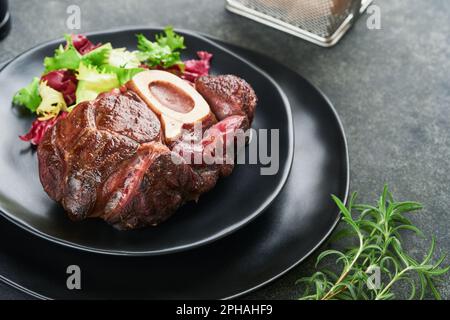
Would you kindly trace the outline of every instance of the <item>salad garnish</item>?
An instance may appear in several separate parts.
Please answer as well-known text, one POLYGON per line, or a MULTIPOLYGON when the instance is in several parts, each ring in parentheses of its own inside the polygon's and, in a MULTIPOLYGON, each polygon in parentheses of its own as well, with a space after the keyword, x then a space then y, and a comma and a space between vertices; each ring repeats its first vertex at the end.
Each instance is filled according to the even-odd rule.
POLYGON ((77 87, 78 81, 76 75, 73 71, 69 70, 56 70, 48 73, 42 76, 41 79, 42 82, 47 82, 48 86, 62 93, 66 103, 69 106, 74 104, 76 100, 75 94, 77 87))
POLYGON ((36 76, 29 85, 21 89, 17 92, 13 98, 13 104, 22 106, 34 113, 42 100, 39 94, 39 87, 40 79, 36 76))
POLYGON ((193 82, 199 77, 204 76, 209 74, 210 66, 210 62, 212 58, 212 54, 205 51, 200 51, 196 53, 200 60, 195 59, 189 60, 184 62, 185 68, 182 77, 183 78, 192 82, 193 82))
POLYGON ((98 94, 120 87, 130 80, 134 75, 147 69, 161 69, 172 72, 189 81, 194 82, 198 77, 209 74, 211 54, 204 51, 197 52, 198 58, 185 61, 181 60, 181 51, 186 48, 183 36, 177 34, 169 25, 162 34, 156 34, 154 42, 142 34, 137 34, 137 51, 129 51, 125 48, 113 48, 111 43, 101 43, 95 44, 83 35, 65 35, 66 44, 58 47, 52 57, 46 57, 43 62, 45 70, 40 78, 35 77, 29 85, 19 90, 13 98, 13 104, 24 108, 36 115, 37 119, 33 123, 29 132, 19 138, 37 145, 41 141, 44 133, 66 115, 81 102, 95 99, 98 94))
POLYGON ((61 119, 66 117, 68 113, 64 112, 56 117, 46 120, 41 120, 37 119, 33 121, 30 131, 26 134, 18 137, 25 142, 29 142, 33 145, 37 145, 41 142, 46 131, 51 128, 61 119))
POLYGON ((36 110, 36 114, 39 116, 38 120, 48 120, 56 117, 63 111, 67 111, 67 105, 65 101, 62 93, 48 86, 46 81, 41 81, 39 87, 39 95, 41 96, 42 100, 40 104, 36 110))
POLYGON ((184 70, 184 64, 181 59, 180 55, 181 55, 180 51, 185 48, 184 41, 184 37, 177 35, 170 27, 165 29, 164 35, 157 35, 155 42, 150 41, 142 34, 137 35, 138 46, 137 58, 149 67, 157 67, 170 68, 176 66, 182 71, 184 70))

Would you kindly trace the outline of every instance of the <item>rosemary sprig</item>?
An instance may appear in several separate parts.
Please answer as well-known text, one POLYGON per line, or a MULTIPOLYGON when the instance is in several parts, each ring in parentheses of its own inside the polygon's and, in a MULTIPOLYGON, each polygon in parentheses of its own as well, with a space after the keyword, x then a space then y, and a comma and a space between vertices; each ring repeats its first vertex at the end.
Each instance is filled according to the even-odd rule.
POLYGON ((436 299, 442 298, 435 285, 436 278, 449 271, 450 266, 442 267, 445 256, 432 263, 436 241, 433 237, 430 249, 422 261, 418 261, 404 250, 400 233, 403 230, 411 231, 423 238, 423 234, 404 214, 422 209, 422 204, 415 202, 396 202, 386 185, 376 205, 355 204, 357 194, 353 193, 346 207, 337 197, 333 196, 334 200, 341 212, 345 227, 335 234, 335 239, 346 239, 354 245, 344 250, 326 250, 317 257, 316 267, 326 259, 330 260, 334 257, 335 264, 341 267, 340 273, 336 273, 326 267, 310 276, 297 280, 306 288, 301 300, 327 300, 334 299, 357 300, 384 300, 396 298, 392 288, 401 281, 408 283, 410 288, 409 299, 423 299, 429 289, 436 299))

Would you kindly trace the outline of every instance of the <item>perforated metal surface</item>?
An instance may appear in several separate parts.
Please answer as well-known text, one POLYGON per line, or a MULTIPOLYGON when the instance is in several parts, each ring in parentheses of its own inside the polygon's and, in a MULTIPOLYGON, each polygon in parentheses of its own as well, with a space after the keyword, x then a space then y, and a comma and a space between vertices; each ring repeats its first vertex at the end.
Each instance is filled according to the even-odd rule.
POLYGON ((293 34, 322 45, 328 46, 336 43, 348 28, 353 20, 370 4, 371 0, 227 0, 227 8, 231 11, 240 14, 282 30, 293 34))

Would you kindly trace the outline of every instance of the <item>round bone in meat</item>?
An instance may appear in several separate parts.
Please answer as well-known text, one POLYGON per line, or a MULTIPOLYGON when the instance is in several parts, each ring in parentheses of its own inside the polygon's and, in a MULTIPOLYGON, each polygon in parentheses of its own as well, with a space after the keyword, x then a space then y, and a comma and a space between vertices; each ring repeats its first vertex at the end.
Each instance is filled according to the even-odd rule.
POLYGON ((215 118, 211 111, 209 106, 205 99, 196 91, 196 89, 184 80, 169 72, 158 70, 148 70, 140 73, 133 77, 131 81, 127 83, 127 87, 137 93, 155 113, 159 116, 164 129, 165 138, 168 144, 180 136, 183 126, 187 125, 191 125, 198 122, 210 121, 211 117, 215 118))

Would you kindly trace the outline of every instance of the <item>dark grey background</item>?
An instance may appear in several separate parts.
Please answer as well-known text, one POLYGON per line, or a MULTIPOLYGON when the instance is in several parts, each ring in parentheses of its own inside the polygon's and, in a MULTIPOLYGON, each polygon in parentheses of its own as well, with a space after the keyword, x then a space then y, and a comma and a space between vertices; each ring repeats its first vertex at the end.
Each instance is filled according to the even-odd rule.
MULTIPOLYGON (((397 199, 422 201, 426 208, 411 218, 428 235, 427 239, 407 238, 408 247, 414 253, 425 252, 432 234, 437 235, 438 253, 448 253, 450 248, 449 228, 450 224, 450 178, 447 173, 450 166, 450 0, 421 1, 417 0, 375 1, 381 8, 382 30, 368 30, 366 26, 367 17, 363 17, 338 45, 331 49, 325 49, 227 12, 223 0, 182 0, 160 1, 150 0, 66 1, 12 0, 10 4, 13 27, 9 36, 0 43, 0 63, 41 42, 60 37, 68 31, 65 24, 67 5, 78 4, 82 9, 81 32, 93 31, 132 25, 164 26, 168 24, 209 34, 231 43, 240 45, 270 56, 300 73, 323 90, 334 104, 341 117, 348 137, 351 166, 351 190, 359 190, 361 201, 373 201, 380 193, 384 183, 388 183, 397 199)), ((300 294, 294 280, 313 272, 313 257, 272 284, 248 296, 248 298, 296 298, 300 294)), ((0 298, 9 299, 26 297, 0 283, 0 298)), ((450 276, 446 275, 440 288, 444 298, 450 299, 450 276)), ((400 297, 405 293, 405 288, 401 286, 396 289, 400 297)))

